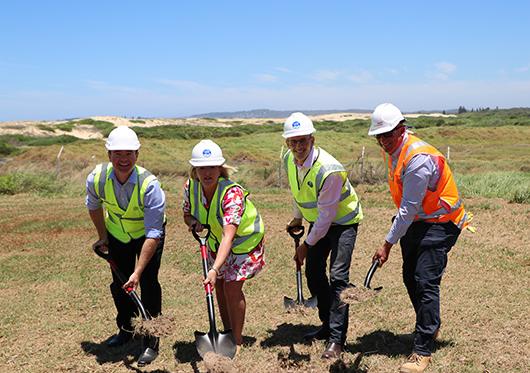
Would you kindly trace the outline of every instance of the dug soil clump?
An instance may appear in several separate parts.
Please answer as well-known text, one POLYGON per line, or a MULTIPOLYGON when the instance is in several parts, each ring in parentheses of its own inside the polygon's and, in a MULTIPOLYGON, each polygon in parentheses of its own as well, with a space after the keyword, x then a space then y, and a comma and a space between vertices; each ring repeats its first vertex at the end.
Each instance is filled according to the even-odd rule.
POLYGON ((204 362, 207 372, 212 373, 236 373, 238 372, 234 365, 233 361, 229 358, 215 353, 210 351, 210 352, 205 353, 203 358, 204 362))
POLYGON ((149 336, 166 337, 171 336, 173 332, 174 327, 176 324, 175 318, 171 316, 162 315, 148 320, 143 320, 140 316, 132 319, 133 333, 139 335, 149 336))
POLYGON ((364 287, 360 287, 350 286, 341 292, 340 298, 342 302, 349 304, 353 304, 363 302, 368 300, 374 297, 377 293, 376 291, 364 287))

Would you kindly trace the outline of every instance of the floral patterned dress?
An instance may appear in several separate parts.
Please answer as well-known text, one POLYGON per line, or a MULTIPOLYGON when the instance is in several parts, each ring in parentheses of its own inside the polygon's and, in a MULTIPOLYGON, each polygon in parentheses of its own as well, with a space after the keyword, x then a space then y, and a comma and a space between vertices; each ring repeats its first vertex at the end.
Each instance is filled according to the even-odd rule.
MULTIPOLYGON (((264 243, 263 239, 252 251, 246 254, 235 254, 231 251, 224 264, 219 270, 219 277, 227 281, 244 281, 253 277, 262 269, 265 264, 264 257, 264 243)), ((233 224, 237 226, 240 224, 244 210, 244 191, 238 186, 232 186, 225 194, 221 205, 221 209, 223 213, 223 225, 233 224)), ((187 181, 184 187, 184 197, 182 207, 185 214, 191 213, 191 209, 189 193, 189 181, 187 181)), ((208 249, 208 264, 210 268, 213 265, 217 254, 208 249)), ((204 207, 208 208, 208 204, 204 195, 200 195, 204 207)))

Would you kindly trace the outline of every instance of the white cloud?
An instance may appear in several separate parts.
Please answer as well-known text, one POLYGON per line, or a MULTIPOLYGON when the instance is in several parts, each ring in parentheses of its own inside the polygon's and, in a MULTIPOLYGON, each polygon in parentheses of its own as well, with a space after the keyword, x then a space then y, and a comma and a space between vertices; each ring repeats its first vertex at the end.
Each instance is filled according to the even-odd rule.
POLYGON ((319 81, 332 81, 337 80, 342 73, 340 72, 342 71, 334 70, 320 70, 315 72, 312 76, 313 79, 319 81))
POLYGON ((270 74, 255 74, 254 77, 255 77, 257 81, 264 83, 270 83, 278 81, 278 77, 274 75, 270 74))
POLYGON ((530 63, 529 65, 521 67, 515 69, 515 72, 522 73, 524 73, 530 71, 530 63))
POLYGON ((372 79, 373 78, 372 74, 368 71, 366 70, 362 70, 357 73, 348 75, 347 78, 352 81, 358 83, 363 83, 368 81, 372 79))
POLYGON ((291 71, 291 70, 285 67, 276 67, 275 70, 283 73, 290 73, 291 71))
POLYGON ((437 80, 447 80, 451 74, 455 72, 457 68, 458 67, 454 64, 447 62, 439 62, 434 64, 435 70, 434 72, 429 72, 427 75, 428 77, 433 78, 437 80))

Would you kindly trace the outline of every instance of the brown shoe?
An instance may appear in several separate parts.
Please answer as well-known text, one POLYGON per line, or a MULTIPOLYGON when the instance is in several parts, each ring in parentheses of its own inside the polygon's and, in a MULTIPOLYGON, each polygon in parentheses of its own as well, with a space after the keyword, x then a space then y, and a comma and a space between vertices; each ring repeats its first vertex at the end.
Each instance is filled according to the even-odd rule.
POLYGON ((342 345, 338 343, 337 343, 332 342, 328 343, 326 348, 321 357, 323 359, 334 359, 339 358, 342 352, 342 345))
POLYGON ((422 373, 427 367, 431 360, 431 356, 426 356, 420 355, 416 353, 412 353, 409 357, 407 362, 402 365, 399 371, 401 373, 422 373))

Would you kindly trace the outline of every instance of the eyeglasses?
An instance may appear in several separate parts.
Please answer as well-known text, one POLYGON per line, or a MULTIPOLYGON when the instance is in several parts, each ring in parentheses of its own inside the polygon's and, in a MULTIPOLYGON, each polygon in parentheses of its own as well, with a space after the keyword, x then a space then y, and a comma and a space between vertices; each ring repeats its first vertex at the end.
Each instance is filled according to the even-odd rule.
POLYGON ((403 126, 399 126, 388 132, 376 135, 376 139, 380 139, 382 138, 387 139, 393 137, 398 131, 403 126))
POLYGON ((288 145, 292 147, 296 147, 297 145, 304 146, 308 144, 310 142, 311 138, 312 137, 305 137, 297 140, 290 138, 292 139, 288 139, 288 145))

